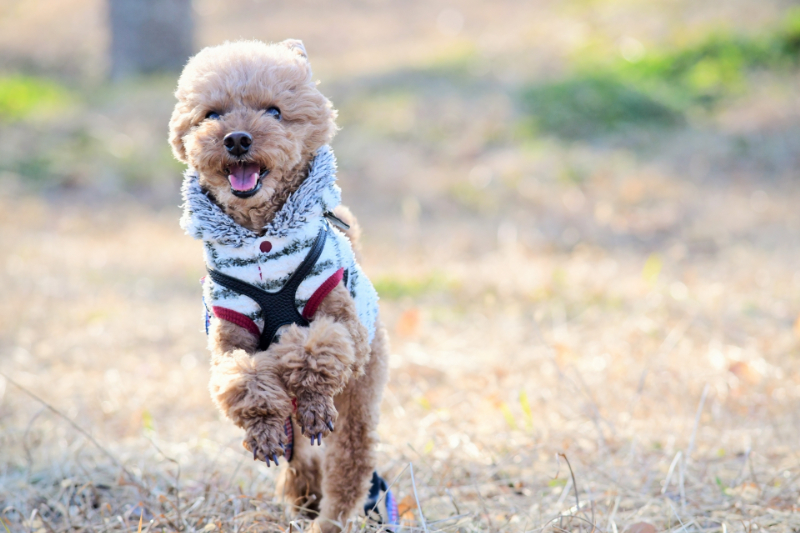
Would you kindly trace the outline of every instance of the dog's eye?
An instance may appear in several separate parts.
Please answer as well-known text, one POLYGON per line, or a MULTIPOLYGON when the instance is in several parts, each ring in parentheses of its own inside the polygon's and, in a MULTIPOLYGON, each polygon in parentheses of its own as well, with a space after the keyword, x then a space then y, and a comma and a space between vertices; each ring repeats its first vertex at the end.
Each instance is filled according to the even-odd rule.
POLYGON ((214 111, 209 111, 206 115, 205 119, 210 119, 215 120, 220 118, 220 114, 214 111))
POLYGON ((281 120, 281 113, 279 109, 277 107, 271 106, 265 110, 265 113, 272 116, 277 120, 281 120))

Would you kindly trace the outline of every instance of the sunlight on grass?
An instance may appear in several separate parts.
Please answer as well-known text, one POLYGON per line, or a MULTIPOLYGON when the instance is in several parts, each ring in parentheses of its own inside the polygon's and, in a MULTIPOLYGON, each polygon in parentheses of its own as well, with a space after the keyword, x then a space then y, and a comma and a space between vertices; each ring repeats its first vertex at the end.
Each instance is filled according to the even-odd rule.
POLYGON ((72 101, 72 96, 64 87, 51 80, 21 75, 0 77, 0 121, 15 121, 27 118, 37 114, 51 112, 64 108, 72 101))
POLYGON ((356 125, 367 128, 373 133, 387 138, 408 137, 416 123, 416 111, 419 95, 409 90, 402 88, 395 88, 390 90, 369 94, 348 104, 344 110, 342 122, 342 126, 356 125))
POLYGON ((394 300, 406 297, 416 297, 431 293, 443 292, 447 292, 456 288, 457 284, 452 280, 450 280, 441 274, 436 273, 426 276, 414 278, 405 278, 393 276, 384 276, 376 278, 373 283, 381 299, 394 300))
POLYGON ((654 285, 658 279, 662 269, 663 263, 660 255, 654 253, 649 256, 645 262, 642 271, 642 279, 649 285, 654 285))
POLYGON ((18 177, 21 182, 34 187, 57 185, 76 186, 103 183, 130 188, 154 184, 162 185, 181 175, 184 166, 175 160, 166 141, 163 126, 168 120, 172 104, 170 97, 171 86, 161 77, 150 77, 131 80, 124 83, 98 85, 77 95, 54 81, 22 75, 0 78, 0 124, 6 123, 13 133, 6 136, 0 159, 0 169, 18 177))
POLYGON ((532 431, 533 427, 533 415, 528 396, 525 390, 521 390, 519 395, 519 399, 522 410, 523 411, 527 429, 532 431))
POLYGON ((527 123, 527 134, 550 133, 569 138, 590 136, 612 131, 627 126, 638 124, 656 124, 673 125, 681 122, 681 113, 638 90, 609 76, 591 76, 577 76, 564 81, 529 88, 523 95, 523 103, 532 120, 527 123))
POLYGON ((515 418, 508 404, 503 401, 500 406, 502 413, 508 427, 512 430, 518 429, 515 418))
POLYGON ((800 10, 795 10, 773 31, 755 37, 720 32, 712 34, 701 41, 681 48, 647 51, 637 42, 637 47, 610 61, 591 52, 575 59, 576 71, 565 79, 529 86, 521 92, 521 103, 529 118, 523 120, 523 133, 529 135, 548 133, 567 138, 589 137, 612 132, 631 126, 672 126, 681 124, 686 113, 693 109, 707 109, 723 99, 746 91, 748 72, 761 69, 780 70, 797 65, 800 48, 800 10))
POLYGON ((474 44, 468 41, 459 41, 454 43, 436 55, 428 59, 425 63, 420 66, 420 71, 424 73, 451 76, 461 76, 465 74, 469 74, 477 60, 476 49, 474 44))
MULTIPOLYGON (((307 47, 322 90, 339 111, 341 130, 334 139, 344 197, 364 230, 364 270, 380 292, 380 318, 391 345, 374 462, 405 512, 406 530, 431 532, 626 531, 645 520, 657 531, 684 529, 711 532, 800 532, 796 415, 800 400, 800 268, 797 264, 800 132, 797 95, 800 18, 786 17, 784 4, 745 1, 742 7, 602 0, 572 0, 568 8, 515 1, 509 4, 460 3, 465 25, 456 36, 436 29, 437 8, 387 4, 387 14, 366 25, 361 4, 336 4, 337 17, 301 17, 252 2, 200 16, 201 42, 213 42, 228 27, 262 16, 276 27, 291 14, 309 31, 307 47)), ((6 277, 0 309, 0 370, 64 413, 60 416, 0 375, 0 532, 138 531, 222 531, 310 531, 309 519, 288 520, 277 486, 278 474, 242 449, 242 429, 222 419, 208 393, 210 356, 201 313, 202 244, 184 235, 177 222, 182 164, 174 162, 166 139, 176 75, 110 83, 62 76, 73 103, 48 113, 32 109, 20 119, 0 118, 0 266, 6 277)), ((379 526, 360 521, 361 531, 377 531, 379 526)))

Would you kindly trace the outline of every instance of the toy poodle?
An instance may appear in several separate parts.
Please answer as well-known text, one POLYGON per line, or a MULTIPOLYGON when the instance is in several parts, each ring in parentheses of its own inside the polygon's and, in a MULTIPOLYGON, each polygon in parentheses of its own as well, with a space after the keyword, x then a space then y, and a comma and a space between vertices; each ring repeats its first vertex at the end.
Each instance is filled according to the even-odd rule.
POLYGON ((351 212, 341 204, 341 192, 336 183, 336 162, 329 144, 336 131, 336 111, 316 86, 302 41, 289 40, 273 44, 251 41, 231 42, 205 49, 189 60, 179 79, 168 136, 175 156, 189 167, 184 176, 182 226, 187 234, 202 241, 208 274, 202 282, 211 365, 210 393, 218 408, 245 433, 243 446, 267 466, 284 457, 277 493, 293 512, 315 516, 314 529, 333 532, 352 528, 358 515, 375 500, 367 497, 371 486, 386 484, 374 473, 379 407, 388 372, 388 339, 378 316, 377 293, 357 262, 359 227, 351 212))

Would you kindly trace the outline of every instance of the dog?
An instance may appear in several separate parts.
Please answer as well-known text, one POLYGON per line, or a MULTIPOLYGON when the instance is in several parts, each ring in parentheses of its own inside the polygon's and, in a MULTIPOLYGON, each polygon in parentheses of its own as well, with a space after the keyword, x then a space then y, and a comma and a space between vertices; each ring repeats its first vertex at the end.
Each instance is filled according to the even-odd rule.
POLYGON ((358 264, 359 225, 350 211, 340 204, 340 191, 335 182, 336 163, 329 145, 336 131, 336 111, 315 85, 303 42, 290 40, 272 44, 242 40, 204 49, 188 61, 178 81, 177 100, 169 125, 169 140, 175 157, 189 167, 184 177, 182 226, 188 234, 203 241, 208 276, 202 281, 211 363, 210 394, 217 407, 245 433, 243 447, 269 466, 283 456, 276 492, 292 512, 314 516, 314 529, 325 532, 352 528, 373 483, 380 402, 388 374, 388 340, 377 311, 377 294, 358 264))

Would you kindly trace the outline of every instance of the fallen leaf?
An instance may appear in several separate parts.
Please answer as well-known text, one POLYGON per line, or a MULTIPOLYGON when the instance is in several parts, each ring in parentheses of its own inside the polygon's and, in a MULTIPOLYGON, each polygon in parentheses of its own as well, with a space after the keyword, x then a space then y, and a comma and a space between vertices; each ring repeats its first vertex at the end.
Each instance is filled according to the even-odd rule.
POLYGON ((396 325, 396 331, 399 336, 408 337, 415 336, 418 332, 421 320, 419 309, 412 308, 403 312, 399 318, 396 325))
POLYGON ((406 495, 398 504, 398 513, 403 514, 409 511, 414 505, 414 500, 410 495, 406 495))
POLYGON ((577 359, 577 354, 568 345, 561 343, 554 343, 553 348, 555 349, 558 362, 565 363, 577 359))
POLYGON ((415 516, 413 510, 415 506, 415 502, 412 496, 407 494, 398 504, 398 513, 401 519, 407 521, 415 521, 415 516))
POLYGON ((656 528, 652 524, 645 522, 638 522, 627 527, 624 531, 624 533, 656 533, 656 528))
POLYGON ((730 364, 729 371, 735 375, 741 380, 750 384, 757 384, 761 379, 761 374, 751 365, 745 362, 739 361, 730 364))

